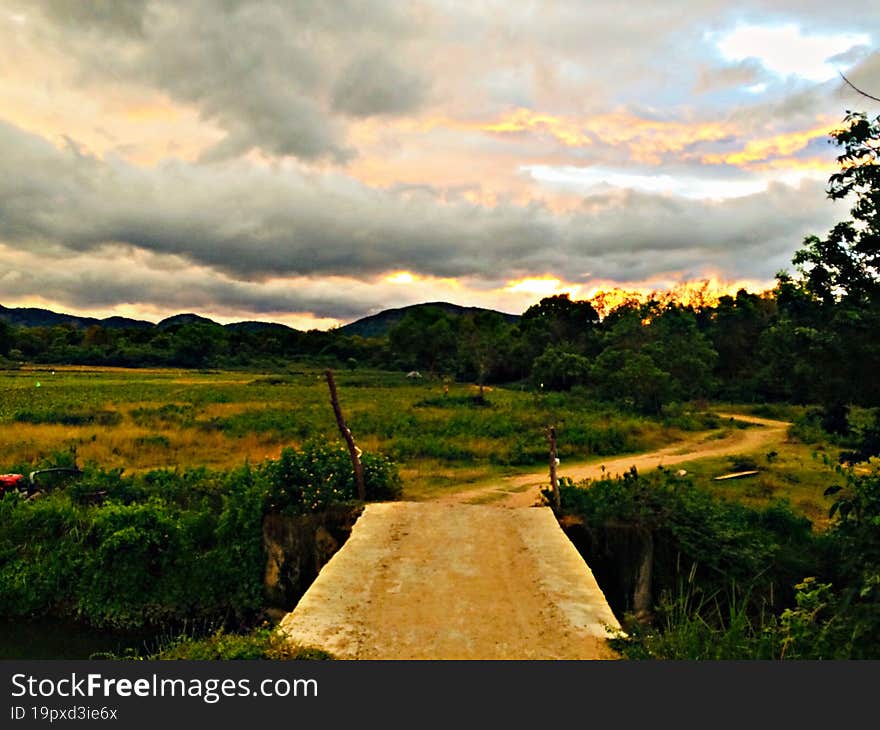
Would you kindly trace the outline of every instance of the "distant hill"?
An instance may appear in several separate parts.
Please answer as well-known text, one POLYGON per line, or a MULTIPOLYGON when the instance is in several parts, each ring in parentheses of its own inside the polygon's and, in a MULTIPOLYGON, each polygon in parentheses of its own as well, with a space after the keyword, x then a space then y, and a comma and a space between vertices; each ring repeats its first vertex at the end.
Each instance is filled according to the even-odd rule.
POLYGON ((145 329, 155 327, 154 323, 144 320, 139 320, 118 316, 111 316, 97 321, 102 326, 109 329, 125 329, 134 328, 145 329))
POLYGON ((225 328, 236 331, 244 331, 250 333, 273 332, 284 333, 295 332, 295 329, 283 324, 279 323, 256 321, 242 321, 224 325, 225 328))
POLYGON ((394 309, 389 309, 363 318, 339 328, 339 331, 347 335, 358 335, 365 338, 385 336, 408 312, 423 308, 433 308, 440 309, 449 315, 454 317, 472 313, 485 312, 494 312, 502 317, 509 323, 516 323, 519 319, 519 315, 505 313, 478 307, 466 307, 446 302, 431 302, 394 309))
POLYGON ((117 329, 124 328, 146 328, 155 326, 151 322, 115 316, 104 319, 85 317, 38 308, 8 308, 0 305, 0 319, 4 320, 14 326, 39 327, 51 327, 65 324, 84 329, 94 325, 117 329))
POLYGON ((191 313, 181 313, 162 320, 154 326, 161 330, 166 330, 175 327, 180 327, 186 325, 197 324, 212 325, 218 327, 223 326, 210 319, 191 313))

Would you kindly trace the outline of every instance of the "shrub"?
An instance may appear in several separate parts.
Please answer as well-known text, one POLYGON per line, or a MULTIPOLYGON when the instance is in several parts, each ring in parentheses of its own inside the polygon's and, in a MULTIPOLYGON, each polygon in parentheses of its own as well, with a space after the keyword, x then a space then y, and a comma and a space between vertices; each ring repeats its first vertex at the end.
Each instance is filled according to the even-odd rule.
MULTIPOLYGON (((356 500, 355 478, 348 450, 311 442, 299 450, 289 448, 283 450, 279 459, 263 465, 262 470, 268 482, 268 492, 265 499, 265 509, 271 512, 298 513, 322 510, 333 504, 356 500)), ((378 455, 364 454, 361 458, 368 500, 397 499, 402 492, 402 483, 395 465, 391 460, 378 455)))
POLYGON ((262 515, 264 484, 260 475, 246 467, 220 476, 206 471, 191 473, 155 472, 145 476, 123 477, 120 472, 88 471, 81 482, 65 491, 30 502, 13 495, 0 500, 0 611, 10 617, 54 614, 79 618, 93 625, 132 629, 154 624, 196 620, 222 622, 248 620, 259 609, 262 598, 262 515), (96 489, 102 494, 103 504, 91 504, 96 489))
POLYGON ((762 511, 721 500, 695 486, 689 479, 681 479, 662 469, 644 476, 632 470, 621 478, 592 481, 587 488, 565 484, 560 488, 563 512, 579 516, 588 534, 589 562, 598 576, 603 575, 608 584, 606 593, 617 611, 630 611, 636 569, 647 534, 653 536, 653 594, 659 597, 664 591, 675 593, 682 578, 693 569, 693 580, 703 595, 714 595, 726 612, 724 601, 734 598, 729 590, 731 583, 741 587, 757 611, 765 601, 779 604, 787 598, 784 587, 793 585, 818 558, 809 521, 794 514, 785 503, 777 503, 762 511))
POLYGON ((53 408, 43 411, 36 411, 24 410, 16 412, 13 416, 13 420, 20 423, 39 424, 58 424, 72 426, 90 425, 115 426, 122 422, 122 415, 116 411, 102 410, 72 410, 60 408, 53 408))
MULTIPOLYGON (((621 569, 639 557, 619 535, 650 531, 654 537, 654 593, 659 596, 652 624, 626 623, 628 634, 615 640, 615 646, 630 658, 715 659, 771 658, 808 659, 877 659, 880 651, 880 472, 860 473, 837 466, 845 484, 831 486, 825 493, 834 499, 829 514, 836 520, 827 534, 812 536, 809 521, 795 515, 785 503, 778 502, 761 511, 721 502, 662 471, 643 477, 632 471, 621 479, 596 481, 587 489, 562 484, 563 510, 581 516, 590 539, 580 541, 610 602, 615 596, 607 587, 621 569), (686 580, 681 569, 689 570, 686 580)), ((618 597, 617 612, 628 608, 618 597)))

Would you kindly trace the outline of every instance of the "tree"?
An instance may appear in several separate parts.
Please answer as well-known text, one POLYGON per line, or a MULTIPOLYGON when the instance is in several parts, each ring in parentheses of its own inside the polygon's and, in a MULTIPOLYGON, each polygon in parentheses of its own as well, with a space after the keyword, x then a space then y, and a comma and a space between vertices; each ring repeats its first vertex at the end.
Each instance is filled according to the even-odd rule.
POLYGON ((745 397, 754 390, 756 355, 763 333, 771 326, 776 315, 776 302, 771 296, 754 294, 740 288, 735 297, 727 295, 721 297, 714 309, 708 310, 707 332, 718 355, 716 374, 722 384, 722 394, 735 397, 745 397))
POLYGON ((594 374, 600 391, 605 397, 631 402, 641 411, 657 413, 665 402, 708 395, 717 354, 708 338, 699 330, 695 312, 690 308, 671 301, 665 305, 653 300, 643 304, 627 303, 610 312, 603 322, 605 348, 597 360, 594 374))
POLYGON ((585 383, 589 377, 591 368, 590 361, 584 356, 568 351, 563 347, 558 347, 551 345, 533 362, 532 375, 535 382, 539 387, 549 390, 569 390, 572 386, 585 383))
POLYGON ((842 169, 829 178, 828 196, 835 200, 854 195, 857 200, 851 210, 852 219, 838 222, 823 240, 814 235, 806 237, 804 247, 796 253, 792 262, 797 266, 806 289, 822 303, 828 305, 841 301, 859 305, 877 302, 880 297, 880 116, 870 121, 864 113, 847 112, 844 122, 847 126, 832 133, 833 141, 844 150, 837 158, 842 169))
MULTIPOLYGON (((173 331, 173 355, 175 363, 190 368, 204 367, 210 364, 215 354, 222 351, 225 331, 219 325, 195 323, 181 326, 173 331)), ((135 348, 133 352, 138 352, 141 348, 135 348)))
POLYGON ((595 332, 600 317, 590 302, 579 300, 572 301, 567 293, 544 298, 539 303, 528 308, 521 318, 519 324, 523 340, 527 345, 526 357, 531 361, 546 350, 548 345, 565 346, 571 351, 583 355, 592 354, 597 340, 595 332))
POLYGON ((483 385, 492 372, 504 359, 506 339, 509 329, 500 314, 490 311, 481 311, 462 317, 459 323, 458 348, 461 370, 468 374, 474 374, 480 387, 480 393, 482 398, 483 385))
POLYGON ((786 332, 789 340, 802 342, 806 348, 791 354, 798 359, 807 359, 813 366, 814 387, 809 395, 831 409, 845 402, 880 405, 880 384, 875 376, 880 354, 876 333, 880 327, 880 116, 870 121, 864 113, 847 112, 844 127, 832 133, 832 141, 844 149, 837 159, 841 169, 829 178, 828 196, 834 200, 854 197, 851 218, 837 223, 824 238, 809 235, 793 259, 798 271, 797 277, 779 276, 780 332, 786 332))
POLYGON ((390 330, 389 337, 390 346, 393 354, 401 360, 404 366, 426 369, 435 374, 449 369, 455 358, 457 347, 454 323, 444 311, 435 307, 418 307, 407 312, 401 321, 390 330))
POLYGON ((10 326, 6 320, 0 319, 0 356, 7 357, 12 346, 12 331, 10 326))
POLYGON ((686 399, 708 396, 712 386, 712 375, 717 359, 717 353, 708 338, 698 329, 696 315, 691 308, 675 303, 668 303, 650 321, 647 326, 649 341, 641 351, 652 359, 657 368, 669 373, 672 399, 686 399))

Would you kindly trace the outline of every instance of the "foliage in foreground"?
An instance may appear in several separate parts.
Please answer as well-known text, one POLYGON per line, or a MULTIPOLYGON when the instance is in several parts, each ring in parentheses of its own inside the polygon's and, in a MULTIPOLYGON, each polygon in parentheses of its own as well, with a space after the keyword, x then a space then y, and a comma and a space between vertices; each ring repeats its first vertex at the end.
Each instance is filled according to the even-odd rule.
POLYGON ((333 656, 323 650, 295 645, 286 640, 274 629, 266 626, 262 626, 246 634, 237 634, 219 630, 204 638, 195 638, 183 637, 173 641, 149 658, 163 660, 188 660, 193 661, 216 660, 333 660, 333 656))
MULTIPOLYGON (((630 658, 706 659, 880 659, 880 472, 861 474, 849 469, 837 468, 838 483, 826 491, 835 499, 829 511, 835 522, 825 534, 817 535, 782 503, 761 511, 723 502, 665 471, 642 477, 633 471, 621 478, 593 482, 586 487, 562 486, 563 511, 580 516, 592 540, 590 561, 600 560, 597 576, 604 570, 606 582, 626 566, 601 566, 602 551, 621 531, 643 537, 650 531, 655 547, 653 569, 654 613, 650 623, 640 623, 628 616, 625 636, 615 640, 616 648, 630 658)), ((628 606, 617 605, 614 610, 625 615, 628 606)))
MULTIPOLYGON (((96 626, 130 629, 160 624, 173 625, 184 621, 247 626, 261 608, 265 557, 262 545, 262 516, 269 511, 307 512, 321 510, 335 503, 354 501, 353 480, 334 450, 313 447, 300 452, 287 451, 279 461, 222 472, 198 469, 181 472, 162 470, 124 477, 120 471, 88 470, 82 479, 67 488, 31 501, 12 493, 0 500, 0 613, 8 617, 61 616, 75 618, 96 626)), ((396 466, 381 457, 365 457, 368 496, 388 499, 400 493, 396 466)))

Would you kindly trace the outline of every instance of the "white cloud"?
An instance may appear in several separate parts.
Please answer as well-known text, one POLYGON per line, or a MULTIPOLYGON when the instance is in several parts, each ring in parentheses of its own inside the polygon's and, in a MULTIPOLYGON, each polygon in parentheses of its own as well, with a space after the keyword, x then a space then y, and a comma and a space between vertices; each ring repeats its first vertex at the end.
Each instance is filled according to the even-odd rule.
MULTIPOLYGON (((743 197, 763 192, 767 189, 768 181, 760 178, 733 180, 709 179, 679 174, 635 173, 622 172, 602 167, 585 167, 532 165, 521 168, 537 181, 579 191, 585 194, 597 192, 609 188, 625 189, 648 193, 680 197, 697 200, 719 200, 743 197)), ((786 182, 798 182, 790 179, 786 182)))
POLYGON ((869 44, 872 36, 863 32, 837 33, 815 33, 807 34, 795 23, 775 26, 763 25, 740 25, 731 31, 710 36, 725 59, 732 62, 739 62, 749 59, 758 59, 765 68, 781 76, 793 75, 815 82, 823 82, 835 77, 839 68, 846 68, 846 53, 855 47, 869 44))

